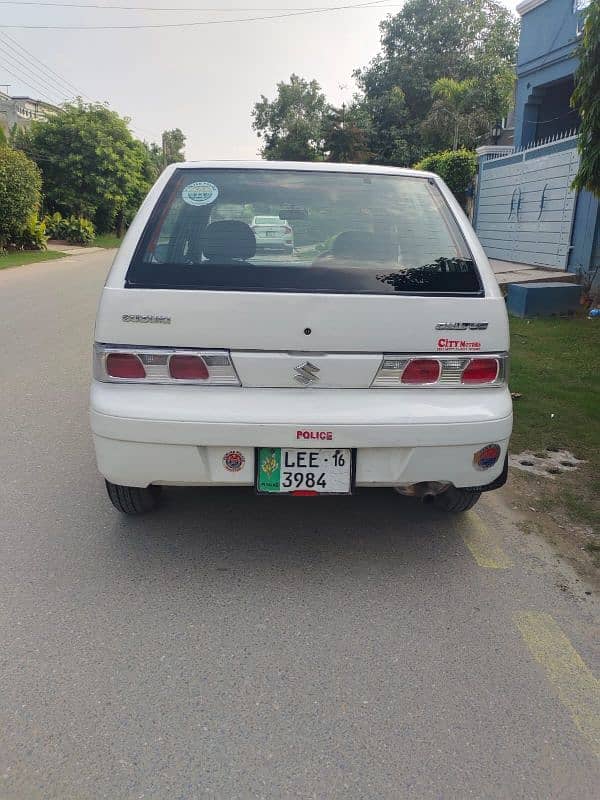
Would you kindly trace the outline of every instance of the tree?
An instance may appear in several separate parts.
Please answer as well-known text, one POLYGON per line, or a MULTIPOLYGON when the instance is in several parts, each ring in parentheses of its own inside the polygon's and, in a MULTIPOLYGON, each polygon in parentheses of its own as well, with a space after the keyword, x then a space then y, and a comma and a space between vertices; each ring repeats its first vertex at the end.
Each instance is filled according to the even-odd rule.
POLYGON ((330 112, 330 108, 317 80, 308 81, 292 73, 289 82, 277 83, 277 96, 271 102, 264 94, 254 106, 252 114, 252 126, 264 143, 261 149, 262 156, 269 160, 287 160, 310 161, 322 160, 324 152, 324 136, 326 129, 326 118, 330 112))
POLYGON ((36 222, 40 203, 41 191, 41 177, 38 168, 26 155, 3 144, 0 148, 0 249, 20 241, 24 232, 31 224, 36 222))
POLYGON ((128 127, 128 120, 101 104, 78 103, 64 105, 62 112, 43 121, 35 121, 29 130, 15 135, 15 143, 38 164, 42 173, 45 206, 48 212, 58 211, 65 216, 75 215, 91 219, 98 231, 121 230, 138 208, 151 183, 151 166, 147 150, 142 143, 134 139, 128 127))
POLYGON ((409 164, 420 154, 420 150, 412 147, 411 143, 416 137, 416 123, 410 120, 404 92, 400 86, 394 85, 387 90, 378 95, 371 96, 367 95, 363 100, 363 107, 371 122, 369 126, 369 148, 372 153, 372 159, 377 162, 393 164, 409 164))
POLYGON ((169 130, 165 130, 162 134, 162 146, 163 166, 178 162, 181 162, 185 160, 184 148, 186 137, 179 128, 169 130))
POLYGON ((593 0, 587 9, 583 35, 578 52, 580 62, 575 77, 576 83, 571 104, 580 111, 581 121, 579 137, 580 164, 573 186, 578 189, 587 189, 600 197, 600 0, 593 0))
POLYGON ((459 133, 473 108, 475 82, 472 78, 460 81, 445 77, 436 80, 431 87, 431 95, 434 102, 428 118, 435 118, 438 127, 448 126, 452 136, 452 149, 457 151, 459 142, 459 133))
POLYGON ((163 150, 161 146, 154 142, 148 142, 144 140, 142 144, 145 151, 146 168, 150 181, 154 182, 158 177, 162 171, 165 165, 164 163, 163 150))
POLYGON ((508 67, 506 71, 484 83, 479 84, 473 79, 458 81, 452 78, 441 78, 435 81, 431 88, 432 105, 428 114, 421 126, 427 145, 436 149, 443 148, 474 147, 490 129, 494 121, 507 113, 514 83, 514 74, 508 67), (488 99, 494 98, 493 103, 488 99))
POLYGON ((441 98, 432 93, 433 85, 442 78, 457 82, 472 81, 469 101, 473 104, 468 114, 475 117, 464 129, 465 144, 473 145, 478 131, 490 126, 493 121, 505 113, 510 97, 511 76, 518 42, 518 23, 510 12, 494 0, 408 0, 400 12, 380 23, 382 51, 367 68, 355 73, 364 94, 365 102, 372 109, 373 131, 371 146, 376 160, 382 163, 411 164, 434 147, 453 146, 455 129, 441 128, 430 115, 436 101, 440 106, 441 98), (404 108, 393 125, 392 142, 385 117, 393 95, 398 115, 398 98, 402 98, 404 108))
POLYGON ((172 163, 180 162, 185 160, 184 146, 186 138, 180 129, 178 128, 168 131, 163 131, 161 139, 162 146, 154 142, 149 142, 143 141, 142 144, 145 151, 145 158, 147 162, 145 166, 145 171, 150 182, 154 182, 166 166, 172 163))
POLYGON ((352 105, 347 108, 344 104, 341 109, 332 109, 327 116, 325 127, 324 147, 329 161, 336 162, 363 163, 368 161, 371 156, 368 146, 368 122, 364 117, 359 107, 352 105))

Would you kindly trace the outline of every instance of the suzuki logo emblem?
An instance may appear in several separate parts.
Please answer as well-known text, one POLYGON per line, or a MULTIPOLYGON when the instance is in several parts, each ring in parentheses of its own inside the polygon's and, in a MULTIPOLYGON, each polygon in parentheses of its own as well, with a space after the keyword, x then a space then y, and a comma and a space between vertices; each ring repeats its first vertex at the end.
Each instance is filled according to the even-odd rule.
POLYGON ((306 361, 294 368, 297 374, 294 377, 296 381, 304 385, 310 384, 319 380, 317 373, 321 370, 315 365, 310 362, 306 361))

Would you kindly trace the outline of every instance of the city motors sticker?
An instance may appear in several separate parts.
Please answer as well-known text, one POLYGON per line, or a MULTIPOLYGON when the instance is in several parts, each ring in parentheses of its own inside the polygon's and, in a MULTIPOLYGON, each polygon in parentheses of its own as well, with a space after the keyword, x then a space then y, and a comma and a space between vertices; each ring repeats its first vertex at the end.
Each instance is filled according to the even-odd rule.
POLYGON ((449 350, 466 352, 477 351, 481 350, 481 342, 477 341, 472 341, 444 338, 439 338, 437 342, 437 351, 445 351, 449 350))

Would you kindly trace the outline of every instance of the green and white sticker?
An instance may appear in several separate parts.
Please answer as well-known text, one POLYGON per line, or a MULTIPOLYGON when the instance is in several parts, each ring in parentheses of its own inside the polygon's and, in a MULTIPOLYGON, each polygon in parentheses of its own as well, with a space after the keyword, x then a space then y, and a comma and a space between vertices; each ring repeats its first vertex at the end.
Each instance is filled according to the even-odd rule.
POLYGON ((197 206, 202 206, 211 204, 217 199, 219 192, 217 186, 207 181, 198 181, 186 185, 182 191, 182 198, 188 205, 197 206))
POLYGON ((260 448, 259 453, 258 485, 259 491, 268 492, 279 492, 280 488, 281 452, 280 448, 260 448))

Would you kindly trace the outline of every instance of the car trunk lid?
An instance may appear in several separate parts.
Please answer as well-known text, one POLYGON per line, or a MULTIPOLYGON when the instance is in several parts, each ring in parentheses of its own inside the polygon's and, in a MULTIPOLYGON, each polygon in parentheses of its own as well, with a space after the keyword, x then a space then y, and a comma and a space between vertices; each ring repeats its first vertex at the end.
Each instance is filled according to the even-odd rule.
POLYGON ((506 313, 502 298, 440 297, 189 291, 104 288, 96 331, 96 340, 105 343, 129 345, 229 350, 242 384, 255 387, 366 388, 370 386, 385 354, 479 353, 500 352, 508 349, 506 313))

